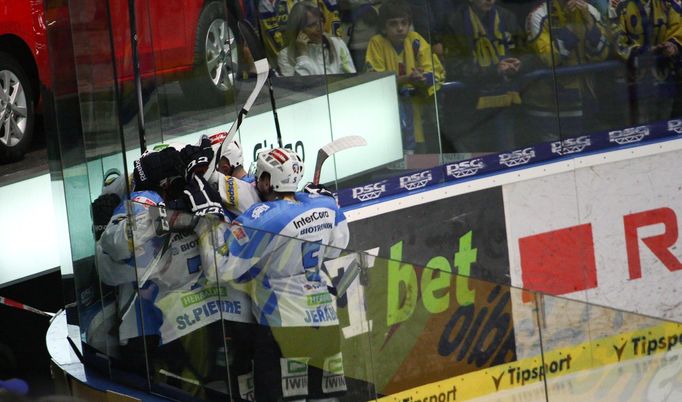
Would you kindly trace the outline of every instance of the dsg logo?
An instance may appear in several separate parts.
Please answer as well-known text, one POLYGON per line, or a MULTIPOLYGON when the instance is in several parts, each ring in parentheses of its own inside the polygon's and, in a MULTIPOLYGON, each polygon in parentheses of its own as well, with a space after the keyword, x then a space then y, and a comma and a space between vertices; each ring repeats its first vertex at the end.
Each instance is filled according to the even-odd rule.
POLYGON ((382 193, 386 191, 386 179, 376 183, 354 188, 352 190, 352 198, 357 199, 364 202, 370 200, 378 198, 382 193))
POLYGON ((645 136, 649 135, 650 131, 647 126, 640 126, 636 127, 632 127, 621 130, 609 131, 609 142, 614 142, 620 145, 624 145, 641 141, 645 136))
POLYGON ((446 166, 446 174, 453 177, 457 178, 461 178, 473 175, 486 166, 481 158, 455 163, 450 164, 446 166))
POLYGON ((668 127, 668 131, 671 131, 677 134, 682 134, 682 120, 678 119, 674 119, 676 120, 670 120, 667 125, 668 127))
POLYGON ((521 165, 528 163, 531 159, 535 157, 535 151, 530 147, 520 150, 515 150, 509 153, 503 153, 499 155, 499 163, 508 167, 513 167, 521 165))
POLYGON ((433 180, 432 175, 430 171, 424 171, 424 172, 412 174, 412 175, 400 177, 399 181, 400 188, 404 188, 409 191, 425 187, 429 182, 433 180))
POLYGON ((587 147, 591 145, 591 139, 587 136, 582 136, 575 138, 569 138, 551 143, 551 152, 555 154, 562 155, 572 154, 583 151, 587 147))

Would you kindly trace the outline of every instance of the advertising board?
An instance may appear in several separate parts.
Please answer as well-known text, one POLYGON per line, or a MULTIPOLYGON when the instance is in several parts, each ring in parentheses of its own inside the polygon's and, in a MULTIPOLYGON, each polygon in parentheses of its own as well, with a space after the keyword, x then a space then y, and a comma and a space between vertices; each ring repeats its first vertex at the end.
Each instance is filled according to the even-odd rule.
POLYGON ((680 321, 682 313, 678 307, 682 301, 679 291, 679 282, 682 277, 682 252, 679 239, 679 216, 682 212, 682 188, 679 176, 682 152, 674 151, 651 156, 582 168, 569 172, 511 184, 503 186, 509 247, 511 280, 512 285, 642 314, 680 321))
MULTIPOLYGON (((507 277, 508 262, 500 187, 441 200, 425 206, 410 207, 350 223, 351 239, 350 250, 369 250, 374 256, 362 284, 369 324, 364 331, 355 331, 350 342, 362 343, 364 337, 358 336, 369 332, 374 384, 378 393, 389 394, 419 385, 515 360, 516 356, 509 287, 484 280, 488 278, 507 277)), ((354 378, 362 377, 362 373, 346 373, 354 378)), ((348 364, 348 367, 363 367, 367 364, 348 364)))

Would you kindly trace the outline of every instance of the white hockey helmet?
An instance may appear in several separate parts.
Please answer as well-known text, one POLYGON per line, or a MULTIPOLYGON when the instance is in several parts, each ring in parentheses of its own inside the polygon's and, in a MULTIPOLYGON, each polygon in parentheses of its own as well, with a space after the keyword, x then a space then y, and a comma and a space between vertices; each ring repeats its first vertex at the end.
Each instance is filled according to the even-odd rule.
POLYGON ((231 167, 236 168, 243 165, 243 153, 242 148, 237 139, 231 142, 226 144, 223 144, 220 157, 224 157, 228 159, 231 167))
POLYGON ((256 178, 259 178, 265 172, 270 173, 270 181, 274 191, 281 192, 295 192, 298 188, 299 184, 303 177, 303 162, 295 151, 285 148, 276 148, 269 151, 265 151, 258 154, 256 166, 256 178))

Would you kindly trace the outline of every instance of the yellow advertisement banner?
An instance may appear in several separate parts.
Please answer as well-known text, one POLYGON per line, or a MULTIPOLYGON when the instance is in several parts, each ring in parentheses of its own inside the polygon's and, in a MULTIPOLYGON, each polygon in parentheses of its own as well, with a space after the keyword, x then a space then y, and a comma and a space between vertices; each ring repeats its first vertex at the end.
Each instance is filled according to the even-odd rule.
MULTIPOLYGON (((682 386, 682 361, 675 352, 682 352, 682 324, 665 323, 658 326, 617 335, 547 352, 542 355, 496 366, 425 385, 380 398, 379 401, 420 402, 440 402, 468 400, 497 393, 503 393, 523 387, 543 387, 543 380, 547 378, 548 389, 534 389, 541 394, 566 392, 584 394, 601 386, 608 387, 604 392, 612 393, 618 381, 599 381, 610 376, 611 372, 616 373, 618 378, 629 377, 629 384, 648 384, 664 371, 661 381, 668 380, 676 375, 678 386, 682 386), (571 374, 571 380, 565 384, 552 384, 552 379, 563 377, 571 374), (608 368, 614 369, 592 373, 594 369, 608 368), (662 370, 657 369, 667 369, 671 363, 676 363, 672 369, 662 370), (585 381, 590 382, 590 390, 585 388, 585 381), (646 364, 635 365, 641 358, 646 364), (639 376, 642 381, 637 381, 633 376, 639 376)), ((674 392, 667 388, 655 387, 657 392, 674 392)), ((627 391, 630 400, 636 390, 636 386, 627 391)))

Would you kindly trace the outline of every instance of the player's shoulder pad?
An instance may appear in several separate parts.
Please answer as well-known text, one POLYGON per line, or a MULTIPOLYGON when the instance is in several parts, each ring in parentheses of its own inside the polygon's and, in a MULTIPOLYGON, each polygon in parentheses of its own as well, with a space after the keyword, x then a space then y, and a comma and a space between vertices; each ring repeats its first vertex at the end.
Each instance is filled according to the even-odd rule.
POLYGON ((335 198, 325 195, 316 194, 312 194, 304 192, 296 192, 296 199, 300 202, 307 204, 312 204, 319 207, 324 207, 336 210, 338 209, 335 198))
POLYGON ((260 221, 264 221, 272 216, 277 214, 281 207, 279 202, 259 202, 254 204, 238 217, 237 221, 249 227, 249 223, 255 223, 260 221))
POLYGON ((537 5, 531 10, 526 19, 526 31, 529 37, 529 41, 534 41, 541 33, 543 24, 547 17, 547 7, 546 3, 542 2, 537 5))

